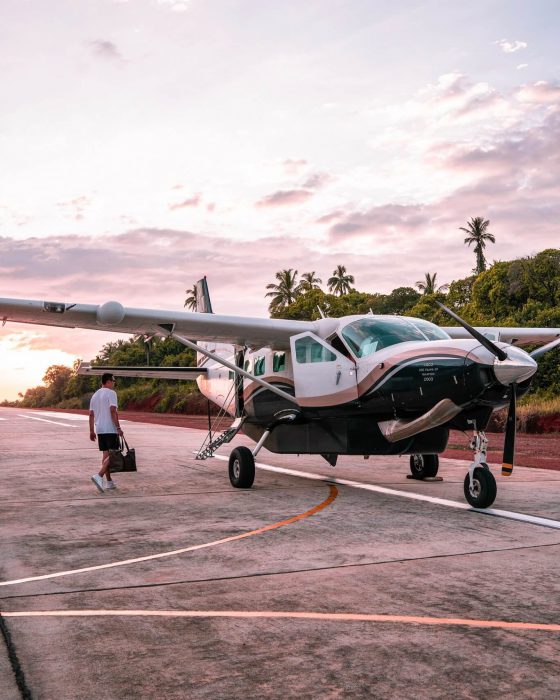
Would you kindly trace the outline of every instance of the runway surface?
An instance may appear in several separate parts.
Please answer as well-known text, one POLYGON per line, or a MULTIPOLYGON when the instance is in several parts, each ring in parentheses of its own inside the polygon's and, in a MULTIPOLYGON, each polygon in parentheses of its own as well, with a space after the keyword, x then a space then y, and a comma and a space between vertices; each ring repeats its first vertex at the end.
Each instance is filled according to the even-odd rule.
POLYGON ((126 439, 137 449, 139 473, 116 475, 117 491, 100 494, 89 480, 101 461, 97 446, 89 441, 86 416, 0 408, 0 618, 3 640, 0 644, 1 699, 32 698, 401 698, 551 698, 560 695, 560 471, 518 468, 508 480, 495 471, 499 494, 492 510, 484 513, 470 509, 461 494, 468 462, 441 460, 442 482, 408 481, 408 458, 341 458, 335 470, 317 456, 284 456, 260 451, 255 486, 247 491, 230 488, 226 458, 234 445, 251 443, 240 436, 204 463, 193 458, 204 436, 200 430, 125 422, 126 439))

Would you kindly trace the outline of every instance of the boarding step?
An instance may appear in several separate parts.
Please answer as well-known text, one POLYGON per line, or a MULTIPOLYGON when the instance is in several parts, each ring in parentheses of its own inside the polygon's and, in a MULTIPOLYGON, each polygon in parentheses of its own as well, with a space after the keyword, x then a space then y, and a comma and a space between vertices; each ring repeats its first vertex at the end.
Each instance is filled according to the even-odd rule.
POLYGON ((244 418, 237 418, 231 426, 231 427, 221 433, 213 440, 207 444, 203 444, 202 448, 196 455, 195 460, 204 460, 213 456, 214 452, 223 444, 228 443, 232 440, 239 431, 242 425, 244 418))

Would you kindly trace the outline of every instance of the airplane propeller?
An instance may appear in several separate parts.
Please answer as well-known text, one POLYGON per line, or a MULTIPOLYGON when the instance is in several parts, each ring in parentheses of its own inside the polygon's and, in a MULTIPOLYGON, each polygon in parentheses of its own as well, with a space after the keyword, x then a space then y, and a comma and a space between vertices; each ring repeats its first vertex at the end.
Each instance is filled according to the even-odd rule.
POLYGON ((507 353, 502 349, 495 345, 494 343, 481 333, 470 325, 442 303, 438 301, 436 301, 439 307, 447 313, 452 318, 460 324, 464 328, 490 352, 496 356, 501 361, 505 361, 508 357, 507 353))
POLYGON ((510 476, 513 470, 515 451, 516 429, 516 400, 517 384, 513 382, 510 386, 510 401, 506 423, 506 429, 505 434, 502 467, 502 476, 510 476))
MULTIPOLYGON (((510 400, 506 424, 502 464, 502 476, 510 476, 513 470, 515 450, 516 432, 516 406, 517 384, 514 382, 509 385, 510 400)), ((508 356, 506 352, 497 346, 485 336, 471 326, 443 304, 439 302, 436 302, 443 310, 461 325, 477 340, 488 350, 496 356, 501 361, 507 360, 508 356)), ((560 342, 559 338, 553 343, 560 342)))

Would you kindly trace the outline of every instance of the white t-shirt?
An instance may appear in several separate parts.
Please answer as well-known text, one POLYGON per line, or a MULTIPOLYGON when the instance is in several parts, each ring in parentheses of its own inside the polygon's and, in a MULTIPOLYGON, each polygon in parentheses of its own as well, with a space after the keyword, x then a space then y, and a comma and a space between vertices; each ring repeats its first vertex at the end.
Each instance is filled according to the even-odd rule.
POLYGON ((117 396, 116 391, 103 387, 94 393, 90 402, 90 410, 94 412, 95 429, 97 434, 117 433, 117 429, 113 422, 110 407, 113 406, 117 407, 117 396))

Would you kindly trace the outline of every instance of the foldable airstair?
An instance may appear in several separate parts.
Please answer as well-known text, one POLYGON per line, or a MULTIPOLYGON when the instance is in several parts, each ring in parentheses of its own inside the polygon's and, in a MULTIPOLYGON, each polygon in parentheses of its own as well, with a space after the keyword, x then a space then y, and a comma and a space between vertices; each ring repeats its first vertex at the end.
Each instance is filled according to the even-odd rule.
POLYGON ((245 418, 241 417, 236 419, 231 426, 218 434, 217 437, 211 438, 212 433, 210 431, 200 449, 197 453, 195 459, 198 460, 204 460, 213 456, 215 452, 222 444, 229 443, 239 431, 245 418))

